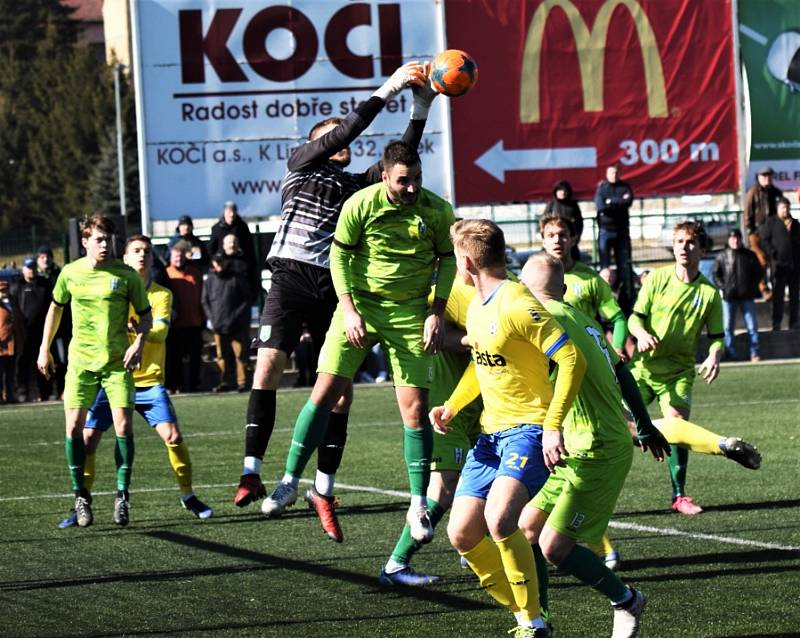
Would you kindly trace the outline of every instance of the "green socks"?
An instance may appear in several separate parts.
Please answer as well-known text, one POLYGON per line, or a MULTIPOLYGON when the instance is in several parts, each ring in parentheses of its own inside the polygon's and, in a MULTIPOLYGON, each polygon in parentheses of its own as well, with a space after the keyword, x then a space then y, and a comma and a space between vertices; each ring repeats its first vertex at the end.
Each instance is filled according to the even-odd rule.
POLYGON ((575 577, 585 584, 593 588, 605 596, 614 604, 618 604, 626 598, 628 590, 624 583, 612 572, 596 554, 587 548, 576 544, 571 551, 558 567, 575 577))
POLYGON ((412 429, 404 425, 403 433, 404 449, 404 454, 409 480, 410 491, 413 496, 426 496, 430 475, 430 466, 433 444, 433 432, 431 424, 427 420, 420 429, 412 429))
POLYGON ((671 445, 671 454, 668 458, 668 465, 672 484, 673 498, 679 495, 685 495, 685 491, 687 468, 689 455, 689 451, 682 447, 671 445))
POLYGON ((536 568, 537 579, 539 586, 539 604, 541 609, 545 614, 549 613, 549 606, 548 591, 549 581, 548 564, 538 544, 532 546, 536 568))
POLYGON ((65 450, 73 492, 78 493, 84 488, 84 467, 86 455, 82 431, 75 438, 65 437, 65 450))
POLYGON ((131 474, 135 450, 133 433, 123 437, 116 436, 115 454, 115 458, 117 470, 117 490, 127 492, 130 486, 131 474))
MULTIPOLYGON (((408 565, 414 555, 422 546, 411 537, 409 527, 406 523, 391 555, 391 559, 399 564, 408 565)), ((431 523, 434 530, 444 515, 446 510, 432 499, 428 498, 427 500, 431 523)))
POLYGON ((290 448, 288 453, 285 471, 286 473, 299 478, 302 474, 310 458, 324 438, 330 416, 332 410, 317 406, 309 399, 304 406, 298 416, 295 424, 290 448))

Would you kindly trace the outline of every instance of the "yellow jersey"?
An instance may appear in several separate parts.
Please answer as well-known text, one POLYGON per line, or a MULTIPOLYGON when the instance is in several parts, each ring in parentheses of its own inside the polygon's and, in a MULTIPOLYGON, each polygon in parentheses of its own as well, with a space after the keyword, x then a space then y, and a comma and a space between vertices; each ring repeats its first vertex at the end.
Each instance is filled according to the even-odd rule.
MULTIPOLYGON (((139 368, 133 372, 135 387, 151 387, 155 385, 163 385, 166 350, 165 341, 169 330, 172 306, 172 292, 152 280, 146 291, 147 296, 151 309, 153 325, 151 329, 147 335, 139 368)), ((131 305, 129 311, 129 319, 139 319, 131 305)), ((133 343, 135 335, 129 332, 129 342, 133 343)))
POLYGON ((472 351, 470 364, 446 405, 456 412, 481 393, 484 403, 484 411, 481 417, 481 428, 484 433, 498 432, 523 424, 540 424, 546 429, 558 429, 576 396, 585 368, 585 360, 560 325, 524 285, 506 280, 484 301, 475 295, 468 308, 466 324, 467 336, 472 351), (551 359, 559 365, 555 388, 549 382, 549 365, 551 359))

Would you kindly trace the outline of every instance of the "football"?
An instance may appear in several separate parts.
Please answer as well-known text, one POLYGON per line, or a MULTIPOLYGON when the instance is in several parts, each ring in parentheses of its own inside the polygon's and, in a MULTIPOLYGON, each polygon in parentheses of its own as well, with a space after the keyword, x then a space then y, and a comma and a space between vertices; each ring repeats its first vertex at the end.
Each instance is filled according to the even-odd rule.
POLYGON ((474 59, 467 53, 461 50, 453 49, 448 49, 436 56, 431 64, 430 77, 433 88, 440 93, 452 97, 457 97, 465 94, 476 84, 478 77, 478 66, 474 59))

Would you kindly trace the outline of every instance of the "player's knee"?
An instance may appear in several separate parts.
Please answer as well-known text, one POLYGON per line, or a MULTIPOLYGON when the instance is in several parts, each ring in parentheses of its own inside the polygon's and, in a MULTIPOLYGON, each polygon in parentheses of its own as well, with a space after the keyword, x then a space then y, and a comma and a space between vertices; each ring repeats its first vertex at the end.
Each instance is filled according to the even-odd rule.
POLYGON ((556 566, 561 564, 566 557, 566 554, 560 546, 551 542, 549 542, 545 539, 541 539, 539 543, 541 551, 547 561, 556 566))
POLYGON ((462 553, 468 551, 472 548, 471 538, 467 528, 450 519, 447 529, 448 537, 453 548, 462 553))
POLYGON ((512 534, 518 528, 517 521, 517 517, 510 516, 507 511, 490 510, 488 506, 485 514, 488 531, 495 541, 506 538, 512 534))
POLYGON ((179 445, 182 441, 182 435, 176 424, 170 423, 162 424, 162 427, 158 430, 161 437, 165 444, 170 445, 179 445))

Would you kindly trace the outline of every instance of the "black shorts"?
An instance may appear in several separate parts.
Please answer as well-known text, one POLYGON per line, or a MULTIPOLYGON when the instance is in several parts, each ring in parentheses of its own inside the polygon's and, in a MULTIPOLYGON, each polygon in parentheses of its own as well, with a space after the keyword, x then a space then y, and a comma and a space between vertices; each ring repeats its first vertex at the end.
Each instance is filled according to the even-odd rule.
POLYGON ((266 299, 261 318, 255 347, 279 349, 291 355, 297 345, 304 328, 310 332, 316 352, 321 347, 338 302, 329 269, 289 259, 274 259, 269 262, 272 273, 271 286, 266 299))

